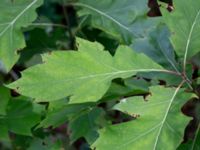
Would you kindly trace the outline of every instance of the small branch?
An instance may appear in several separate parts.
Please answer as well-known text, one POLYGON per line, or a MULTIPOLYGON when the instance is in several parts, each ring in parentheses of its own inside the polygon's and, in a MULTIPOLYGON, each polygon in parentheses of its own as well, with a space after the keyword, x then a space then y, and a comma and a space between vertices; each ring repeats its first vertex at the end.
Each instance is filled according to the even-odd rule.
POLYGON ((182 74, 181 73, 169 70, 161 70, 159 71, 171 74, 178 76, 180 76, 181 78, 182 74))
POLYGON ((186 79, 186 84, 188 85, 191 90, 193 90, 193 88, 189 82, 188 83, 186 79))
POLYGON ((69 17, 65 8, 65 1, 63 0, 63 6, 62 7, 65 19, 66 25, 67 23, 68 31, 71 41, 70 46, 73 50, 74 49, 76 48, 75 43, 75 38, 73 33, 71 29, 70 21, 69 17))
POLYGON ((192 91, 193 89, 192 85, 192 81, 190 81, 190 80, 184 72, 182 75, 183 80, 186 81, 187 84, 192 91))
POLYGON ((181 73, 169 70, 162 70, 159 72, 163 72, 167 73, 178 76, 182 77, 183 81, 186 82, 190 89, 193 90, 192 84, 192 80, 191 82, 190 80, 185 73, 181 73))
POLYGON ((19 79, 19 77, 15 71, 13 70, 11 70, 9 74, 11 75, 11 76, 15 81, 19 79))
POLYGON ((81 30, 81 27, 83 23, 87 20, 88 16, 85 16, 81 21, 75 31, 76 34, 79 30, 81 30))
POLYGON ((67 28, 67 26, 62 24, 46 23, 33 23, 29 26, 51 26, 56 27, 67 28))

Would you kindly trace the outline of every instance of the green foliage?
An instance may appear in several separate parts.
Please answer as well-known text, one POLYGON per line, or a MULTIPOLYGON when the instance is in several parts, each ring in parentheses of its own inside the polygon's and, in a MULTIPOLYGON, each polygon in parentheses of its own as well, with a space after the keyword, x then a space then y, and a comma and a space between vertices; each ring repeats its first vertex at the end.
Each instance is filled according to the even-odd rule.
POLYGON ((153 1, 141 0, 52 0, 3 0, 0 4, 0 106, 0 149, 27 149, 31 150, 42 149, 61 149, 72 150, 79 149, 84 150, 88 149, 107 150, 117 149, 130 150, 140 149, 145 150, 183 150, 187 149, 200 150, 199 138, 200 110, 199 100, 200 92, 199 55, 200 13, 199 0, 174 0, 173 7, 170 0, 159 2, 161 11, 156 0, 152 6, 153 1), (175 8, 171 13, 164 8, 167 5, 161 2, 169 3, 168 9, 175 8), (148 16, 149 12, 154 12, 156 8, 159 14, 153 14, 154 18, 148 16), (152 8, 148 8, 147 2, 152 8))
POLYGON ((179 150, 186 150, 191 149, 192 150, 196 150, 200 149, 200 143, 199 145, 200 135, 199 128, 195 136, 194 140, 192 140, 186 143, 181 145, 178 149, 179 150))
MULTIPOLYGON (((50 107, 47 113, 46 118, 40 123, 40 127, 44 127, 46 128, 50 126, 57 127, 63 124, 68 120, 72 119, 75 115, 80 113, 86 109, 89 109, 90 105, 88 104, 84 104, 86 103, 79 105, 75 104, 69 105, 65 103, 61 103, 59 102, 60 107, 52 109, 50 107)), ((55 101, 54 104, 55 106, 55 101)))
POLYGON ((175 56, 173 48, 170 42, 169 41, 170 33, 167 27, 166 26, 161 24, 162 25, 158 25, 158 27, 154 30, 149 33, 149 36, 145 36, 144 38, 138 38, 132 45, 133 49, 134 49, 139 52, 143 52, 144 53, 154 60, 154 61, 158 63, 164 67, 175 71, 179 71, 179 67, 175 59, 175 56))
POLYGON ((180 57, 184 58, 184 63, 186 63, 186 60, 190 58, 198 52, 199 52, 199 48, 200 44, 197 39, 200 37, 199 31, 200 31, 198 27, 200 23, 200 6, 194 4, 199 1, 188 0, 184 0, 182 1, 174 1, 176 7, 176 11, 175 11, 170 14, 168 12, 164 11, 163 16, 164 21, 167 25, 171 31, 172 35, 171 37, 171 41, 177 53, 180 57), (189 6, 194 6, 186 8, 187 4, 189 6), (187 12, 185 11, 187 8, 187 12))
POLYGON ((57 100, 65 97, 70 95, 70 103, 76 103, 91 102, 99 100, 107 90, 109 88, 111 80, 118 78, 126 78, 131 76, 139 72, 158 71, 169 72, 163 69, 147 57, 145 55, 136 53, 129 48, 124 46, 120 46, 117 50, 115 56, 113 57, 106 51, 104 51, 102 45, 97 43, 93 43, 83 40, 79 39, 78 46, 79 51, 63 52, 53 52, 43 56, 43 64, 33 67, 27 70, 22 74, 22 78, 16 82, 13 83, 8 87, 16 89, 20 94, 36 98, 36 101, 48 101, 57 100), (138 64, 139 60, 143 60, 143 63, 139 63, 138 64))
POLYGON ((22 31, 22 27, 26 27, 30 25, 30 23, 34 21, 35 20, 37 16, 34 10, 42 4, 42 0, 25 0, 21 1, 17 0, 18 1, 13 1, 3 0, 0 5, 1 10, 0 11, 1 15, 0 24, 0 60, 4 65, 5 70, 8 71, 11 69, 18 59, 20 57, 17 55, 17 51, 25 47, 25 45, 24 36, 22 31))
POLYGON ((86 110, 86 111, 81 113, 81 115, 78 115, 71 119, 69 126, 71 133, 71 137, 70 137, 72 142, 76 141, 78 138, 83 137, 86 139, 89 144, 91 144, 98 138, 98 134, 97 131, 98 127, 104 126, 105 123, 104 118, 104 112, 103 110, 99 108, 96 108, 92 110, 86 110), (81 129, 80 127, 81 124, 81 129))
POLYGON ((79 16, 83 16, 90 19, 89 24, 90 22, 90 25, 96 28, 100 29, 116 38, 122 42, 129 44, 136 38, 145 36, 145 35, 151 28, 155 27, 155 24, 157 24, 157 19, 153 19, 147 18, 148 7, 147 6, 147 0, 123 0, 125 1, 117 0, 114 1, 110 0, 102 0, 100 1, 96 0, 90 1, 92 0, 80 0, 74 4, 73 5, 81 8, 83 8, 78 11, 79 16))
MULTIPOLYGON (((38 104, 36 104, 32 103, 30 99, 24 98, 26 97, 11 98, 9 93, 8 91, 7 93, 8 89, 4 89, 2 88, 1 92, 5 92, 3 97, 0 97, 3 99, 0 99, 2 101, 4 101, 4 109, 6 108, 2 114, 1 112, 0 119, 0 126, 2 131, 0 135, 0 137, 4 138, 8 138, 8 131, 13 132, 19 134, 32 136, 31 129, 41 121, 41 115, 43 110, 44 112, 44 107, 38 104)), ((1 111, 3 110, 2 108, 1 111)))
POLYGON ((0 99, 0 115, 5 115, 6 113, 6 107, 8 103, 10 98, 10 94, 9 90, 5 88, 0 86, 0 94, 1 92, 0 99))
POLYGON ((163 145, 167 144, 166 150, 176 149, 181 142, 186 124, 187 125, 189 118, 185 117, 180 111, 181 107, 192 95, 186 93, 178 87, 177 89, 169 88, 164 88, 159 86, 155 86, 150 89, 152 95, 145 100, 141 97, 134 97, 126 99, 122 99, 119 104, 115 105, 113 109, 116 109, 125 113, 138 117, 136 120, 116 125, 109 126, 104 129, 100 131, 100 138, 95 142, 93 146, 100 150, 109 150, 115 146, 121 149, 131 150, 132 148, 139 149, 162 149, 163 145))

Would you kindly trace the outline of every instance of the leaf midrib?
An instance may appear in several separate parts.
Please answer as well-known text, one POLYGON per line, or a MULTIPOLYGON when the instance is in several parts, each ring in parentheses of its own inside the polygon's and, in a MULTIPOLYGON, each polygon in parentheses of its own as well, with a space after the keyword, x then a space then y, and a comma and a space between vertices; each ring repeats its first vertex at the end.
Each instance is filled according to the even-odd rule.
POLYGON ((84 7, 96 12, 101 15, 107 18, 112 21, 125 30, 132 34, 134 34, 128 27, 121 23, 111 16, 106 13, 103 12, 95 8, 90 5, 85 4, 78 2, 73 4, 75 6, 84 7))
POLYGON ((2 36, 9 28, 13 26, 18 19, 29 9, 39 0, 35 0, 32 2, 22 11, 10 22, 8 23, 4 23, 9 25, 0 33, 0 36, 2 36))
POLYGON ((185 70, 187 58, 189 48, 192 36, 194 29, 195 26, 200 15, 200 8, 199 11, 198 11, 196 16, 195 17, 191 27, 189 33, 187 40, 186 47, 185 47, 184 62, 184 70, 185 70))
POLYGON ((180 73, 178 69, 171 58, 167 56, 163 50, 162 46, 161 45, 159 41, 158 44, 160 48, 161 52, 167 60, 175 70, 177 73, 180 73))
MULTIPOLYGON (((134 72, 166 72, 166 73, 170 72, 169 70, 155 69, 135 69, 131 70, 127 70, 114 72, 104 73, 98 74, 94 74, 85 76, 75 77, 77 78, 72 78, 65 80, 59 80, 61 81, 56 80, 52 80, 48 83, 53 84, 60 84, 60 83, 72 81, 77 80, 84 80, 92 78, 100 77, 109 76, 110 78, 116 75, 124 74, 134 72)), ((32 82, 31 86, 35 85, 32 82)), ((37 84, 36 81, 35 84, 37 84)), ((41 84, 40 82, 39 84, 41 84)), ((46 82, 45 84, 47 84, 46 82)))
MULTIPOLYGON (((119 147, 118 149, 123 147, 130 143, 134 142, 138 139, 143 137, 148 134, 154 131, 158 128, 159 128, 158 135, 157 133, 156 139, 153 150, 156 150, 156 148, 158 141, 159 138, 163 127, 165 122, 167 123, 169 122, 166 122, 167 117, 170 110, 172 104, 175 98, 181 87, 184 82, 181 82, 179 86, 176 89, 171 99, 169 100, 171 101, 167 100, 170 102, 166 110, 165 116, 163 118, 161 122, 160 122, 156 125, 150 129, 148 130, 144 133, 131 140, 130 140, 119 147)), ((173 128, 174 132, 176 131, 173 128)), ((164 101, 164 103, 166 102, 168 101, 164 101)), ((161 102, 160 104, 162 104, 161 102)))
POLYGON ((158 132, 154 146, 153 150, 157 150, 156 149, 160 135, 161 135, 161 132, 165 123, 169 112, 173 102, 180 89, 184 82, 184 81, 180 83, 180 84, 176 89, 172 97, 168 106, 166 110, 166 112, 164 116, 162 122, 161 120, 161 125, 158 132))
POLYGON ((118 149, 122 150, 121 149, 121 148, 131 143, 132 143, 146 135, 147 135, 156 130, 160 125, 161 124, 158 124, 156 125, 152 128, 148 130, 142 134, 138 136, 133 139, 130 140, 117 148, 118 149))

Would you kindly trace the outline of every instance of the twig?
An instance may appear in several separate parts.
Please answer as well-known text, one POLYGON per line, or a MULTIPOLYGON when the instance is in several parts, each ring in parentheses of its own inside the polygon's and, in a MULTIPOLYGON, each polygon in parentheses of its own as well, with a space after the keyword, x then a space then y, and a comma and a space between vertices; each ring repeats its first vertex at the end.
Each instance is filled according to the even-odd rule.
POLYGON ((13 70, 12 69, 9 73, 11 76, 15 81, 19 79, 19 77, 15 71, 13 70))
POLYGON ((56 27, 67 28, 67 26, 62 24, 46 23, 33 23, 29 26, 51 26, 56 27))

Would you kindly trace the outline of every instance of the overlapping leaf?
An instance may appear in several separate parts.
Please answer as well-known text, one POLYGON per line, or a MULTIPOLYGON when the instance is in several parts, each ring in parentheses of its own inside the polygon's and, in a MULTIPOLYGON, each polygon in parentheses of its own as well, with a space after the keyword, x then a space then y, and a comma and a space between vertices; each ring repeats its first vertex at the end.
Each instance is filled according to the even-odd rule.
POLYGON ((184 129, 187 124, 189 119, 182 114, 180 110, 182 106, 191 96, 191 94, 187 94, 179 87, 175 89, 173 88, 167 88, 156 86, 151 88, 151 96, 147 98, 149 101, 144 101, 142 97, 136 97, 124 99, 118 104, 113 108, 132 115, 139 115, 140 117, 135 120, 129 122, 116 125, 109 126, 101 130, 100 131, 100 138, 94 143, 93 147, 95 147, 99 150, 109 150, 113 148, 121 150, 121 149, 126 150, 144 149, 145 150, 149 149, 154 150, 158 150, 163 149, 163 145, 168 145, 164 148, 167 150, 175 150, 181 142, 183 138, 184 129))
POLYGON ((190 142, 184 143, 176 150, 199 150, 200 148, 200 141, 199 143, 200 139, 200 135, 199 128, 193 140, 188 141, 190 142))
POLYGON ((14 99, 9 98, 11 99, 5 108, 6 108, 6 114, 0 116, 0 128, 1 132, 0 137, 2 138, 6 138, 8 131, 23 135, 32 135, 31 130, 31 128, 35 126, 36 124, 40 122, 41 118, 41 113, 44 109, 44 107, 38 104, 34 104, 30 102, 27 98, 19 98, 21 97, 14 99))
POLYGON ((165 25, 160 24, 156 29, 149 33, 149 35, 142 38, 136 39, 132 45, 133 49, 134 49, 138 52, 142 52, 149 56, 151 58, 156 62, 162 65, 163 67, 179 72, 179 69, 175 59, 174 50, 169 40, 170 35, 169 31, 165 25))
POLYGON ((60 106, 56 108, 48 110, 46 118, 40 123, 39 127, 43 127, 46 128, 52 126, 54 128, 59 126, 65 123, 70 120, 74 116, 81 113, 82 110, 88 109, 88 108, 90 105, 86 103, 81 104, 69 105, 65 102, 66 103, 61 103, 58 101, 52 101, 53 105, 56 103, 54 102, 59 102, 57 103, 61 105, 60 106))
POLYGON ((70 96, 71 103, 78 103, 96 101, 100 99, 109 87, 112 80, 116 78, 126 78, 136 74, 138 72, 158 71, 169 72, 168 70, 165 70, 157 64, 143 54, 139 54, 134 52, 129 48, 124 46, 120 46, 117 51, 113 58, 107 51, 104 51, 102 45, 94 43, 79 39, 79 51, 58 52, 54 52, 50 54, 46 54, 43 58, 44 63, 33 67, 28 69, 22 73, 22 78, 15 82, 9 85, 9 87, 17 90, 20 94, 35 98, 39 101, 48 101, 57 100, 65 97, 70 96))
POLYGON ((100 0, 102 1, 96 0, 79 0, 78 2, 73 5, 80 7, 78 8, 82 8, 79 11, 79 16, 87 16, 91 17, 91 22, 90 22, 93 27, 100 29, 118 39, 128 44, 130 44, 133 39, 137 37, 143 37, 150 29, 155 27, 155 24, 157 24, 157 19, 147 18, 148 7, 147 6, 147 0, 100 0))
POLYGON ((150 85, 151 84, 146 81, 142 79, 140 80, 141 79, 132 78, 128 78, 130 79, 126 79, 124 82, 125 85, 122 85, 118 83, 113 82, 107 92, 104 96, 101 101, 106 101, 115 100, 121 97, 126 96, 142 94, 147 94, 149 90, 148 88, 150 85))
POLYGON ((170 29, 172 34, 171 37, 171 41, 177 53, 180 57, 184 58, 184 63, 195 54, 200 51, 199 49, 200 45, 199 39, 200 37, 200 5, 197 5, 197 3, 200 3, 200 0, 195 0, 197 1, 191 0, 184 0, 178 1, 180 0, 175 0, 174 2, 175 10, 171 13, 165 11, 167 10, 163 10, 163 21, 167 24, 170 29))
POLYGON ((70 138, 71 140, 71 142, 73 142, 82 137, 84 137, 90 145, 91 144, 98 138, 98 131, 97 133, 98 128, 99 128, 105 124, 104 115, 105 115, 103 110, 99 108, 96 108, 92 110, 86 110, 86 111, 81 113, 75 117, 71 120, 70 120, 69 124, 69 128, 71 132, 70 138))
POLYGON ((4 66, 5 71, 9 71, 14 64, 15 64, 18 59, 17 50, 21 49, 25 47, 25 43, 23 34, 21 30, 22 27, 26 27, 32 22, 36 19, 37 15, 36 14, 35 9, 41 5, 43 0, 13 0, 15 1, 7 0, 1 0, 0 7, 0 61, 4 66))

